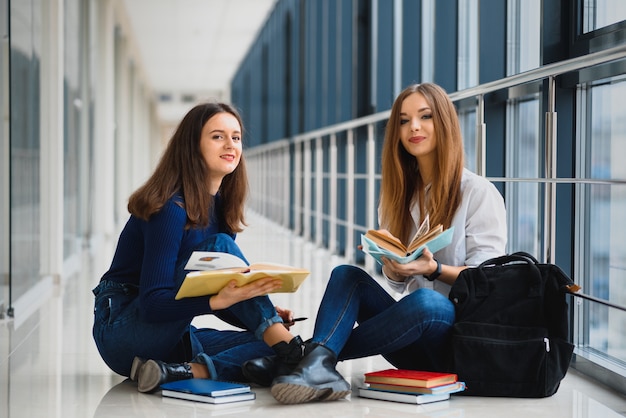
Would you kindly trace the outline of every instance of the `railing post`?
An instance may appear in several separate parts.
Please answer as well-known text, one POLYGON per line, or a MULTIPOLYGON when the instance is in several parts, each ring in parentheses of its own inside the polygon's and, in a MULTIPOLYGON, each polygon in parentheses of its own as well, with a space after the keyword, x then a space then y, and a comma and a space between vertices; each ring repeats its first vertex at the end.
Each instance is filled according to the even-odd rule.
POLYGON ((322 137, 318 136, 315 140, 315 208, 315 242, 318 247, 322 246, 323 240, 323 204, 324 200, 323 185, 323 146, 322 137))
POLYGON ((486 176, 486 125, 484 122, 484 98, 483 94, 477 95, 476 120, 476 173, 481 176, 486 176))
POLYGON ((311 139, 307 139, 303 144, 304 149, 303 152, 303 207, 303 231, 302 236, 309 241, 311 240, 311 224, 312 202, 312 189, 311 185, 312 177, 311 150, 311 139))
POLYGON ((282 148, 281 156, 282 168, 281 176, 283 180, 283 192, 281 198, 282 206, 282 225, 287 228, 290 228, 290 187, 292 179, 291 173, 290 160, 290 153, 289 144, 287 144, 286 147, 282 148))
POLYGON ((329 192, 328 196, 329 202, 329 231, 328 248, 331 253, 335 254, 337 250, 337 201, 338 197, 337 195, 338 185, 337 187, 338 177, 337 171, 338 163, 337 140, 336 132, 330 135, 329 173, 329 192))
POLYGON ((554 250, 556 242, 556 185, 554 181, 557 177, 556 151, 557 143, 557 119, 555 90, 556 88, 555 77, 551 76, 547 78, 548 84, 548 108, 546 113, 545 128, 545 176, 549 180, 546 184, 545 197, 545 228, 544 235, 545 261, 548 263, 554 263, 554 250))
POLYGON ((350 128, 347 132, 346 159, 346 181, 345 186, 346 190, 344 203, 346 210, 346 238, 345 257, 349 263, 355 263, 355 245, 354 241, 355 219, 354 209, 355 183, 355 158, 354 135, 354 130, 350 128))
MULTIPOLYGON (((367 126, 367 149, 366 156, 367 160, 366 165, 367 169, 366 178, 366 228, 375 228, 377 209, 377 198, 375 195, 375 182, 376 160, 374 123, 369 123, 367 126)), ((365 266, 367 271, 373 272, 375 268, 375 262, 373 257, 365 257, 365 266)))
POLYGON ((302 235, 302 218, 303 214, 302 205, 302 152, 303 142, 296 142, 294 145, 294 202, 293 206, 294 210, 294 232, 298 235, 302 235))

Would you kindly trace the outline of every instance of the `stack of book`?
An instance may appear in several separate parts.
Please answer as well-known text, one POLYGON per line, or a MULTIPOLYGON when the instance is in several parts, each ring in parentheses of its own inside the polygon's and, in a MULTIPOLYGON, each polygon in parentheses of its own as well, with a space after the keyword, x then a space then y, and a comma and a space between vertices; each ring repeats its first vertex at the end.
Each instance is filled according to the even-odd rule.
POLYGON ((163 397, 174 398, 214 404, 220 404, 254 400, 256 397, 255 393, 251 391, 249 385, 232 382, 228 382, 205 379, 194 378, 166 383, 161 385, 161 392, 163 397))
POLYGON ((446 400, 450 399, 451 393, 462 392, 465 388, 465 383, 457 380, 457 374, 447 373, 394 369, 388 369, 364 374, 366 387, 359 388, 359 397, 415 404, 422 404, 446 400))

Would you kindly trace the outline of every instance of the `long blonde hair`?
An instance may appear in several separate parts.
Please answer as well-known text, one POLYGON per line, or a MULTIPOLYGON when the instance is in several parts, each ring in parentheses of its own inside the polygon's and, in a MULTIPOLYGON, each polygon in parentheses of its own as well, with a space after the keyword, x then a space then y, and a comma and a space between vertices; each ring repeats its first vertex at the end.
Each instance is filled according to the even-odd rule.
POLYGON ((400 93, 394 102, 386 127, 382 155, 382 161, 380 199, 380 213, 381 225, 405 243, 409 240, 411 219, 410 208, 417 198, 422 219, 429 213, 431 226, 441 223, 446 228, 450 226, 454 215, 460 204, 460 187, 464 163, 464 154, 460 127, 456 109, 444 89, 432 83, 410 85, 400 93), (431 109, 436 141, 436 159, 427 207, 424 202, 425 190, 426 185, 420 174, 417 159, 406 151, 400 140, 400 114, 403 101, 410 95, 415 93, 423 94, 431 109))

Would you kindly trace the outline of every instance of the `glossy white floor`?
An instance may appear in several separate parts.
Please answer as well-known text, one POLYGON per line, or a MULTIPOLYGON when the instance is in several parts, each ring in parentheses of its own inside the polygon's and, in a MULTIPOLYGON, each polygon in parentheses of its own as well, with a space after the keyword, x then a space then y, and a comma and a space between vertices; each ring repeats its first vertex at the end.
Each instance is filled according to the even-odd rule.
MULTIPOLYGON (((608 418, 626 416, 626 398, 595 383, 574 370, 570 370, 556 395, 543 399, 519 399, 454 397, 450 400, 421 406, 362 399, 353 394, 349 399, 333 402, 286 406, 277 403, 266 388, 254 388, 258 399, 250 402, 225 405, 213 405, 165 399, 158 394, 139 394, 134 384, 110 371, 101 360, 91 338, 91 328, 93 296, 90 291, 109 262, 113 243, 95 257, 85 256, 81 275, 65 278, 62 284, 43 286, 27 305, 33 314, 18 313, 13 320, 0 320, 0 417, 99 417, 206 417, 219 415, 299 418, 320 416, 337 417, 401 417, 406 416, 484 418, 493 417, 608 418)), ((299 323, 292 330, 306 338, 310 337, 316 309, 321 298, 328 275, 333 266, 342 263, 341 258, 333 257, 256 216, 249 215, 249 228, 238 236, 238 241, 251 261, 272 261, 310 268, 312 274, 296 294, 274 296, 276 304, 291 308, 299 316, 308 316, 310 320, 299 323)), ((389 366, 383 358, 376 357, 340 363, 337 369, 357 388, 364 372, 389 366)), ((221 325, 209 317, 197 318, 198 325, 221 325)))

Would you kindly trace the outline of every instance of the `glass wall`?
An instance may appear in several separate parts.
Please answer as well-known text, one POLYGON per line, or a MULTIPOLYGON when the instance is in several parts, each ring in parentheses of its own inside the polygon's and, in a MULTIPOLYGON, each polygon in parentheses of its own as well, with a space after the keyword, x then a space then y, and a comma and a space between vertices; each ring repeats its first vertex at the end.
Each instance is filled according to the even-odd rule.
MULTIPOLYGON (((580 151, 584 157, 580 162, 580 171, 587 182, 580 187, 579 204, 582 216, 580 220, 581 252, 587 254, 581 267, 584 289, 593 296, 619 304, 626 305, 626 237, 623 232, 626 228, 626 188, 624 184, 626 177, 626 166, 623 162, 623 157, 626 153, 626 109, 623 104, 623 99, 626 95, 626 77, 620 76, 607 80, 593 82, 583 85, 579 97, 582 111, 579 125, 580 151)), ((626 367, 626 336, 623 332, 626 327, 626 313, 597 304, 585 303, 580 307, 579 318, 585 318, 579 325, 577 341, 584 354, 598 356, 608 362, 626 367)))
POLYGON ((112 214, 119 208, 117 195, 129 196, 128 190, 144 178, 160 145, 152 95, 143 90, 145 84, 134 67, 140 60, 135 56, 136 46, 116 50, 116 37, 128 39, 129 27, 117 18, 124 13, 122 3, 87 0, 46 1, 42 0, 14 1, 0 0, 0 180, 0 315, 7 313, 28 316, 28 308, 42 297, 59 276, 67 277, 80 268, 82 250, 101 246, 102 242, 117 233, 118 223, 126 220, 127 212, 112 214), (118 154, 114 143, 118 133, 125 148, 118 154), (92 157, 98 144, 98 161, 92 157))
POLYGON ((90 177, 84 171, 84 167, 89 166, 88 139, 88 116, 89 104, 86 100, 83 90, 83 84, 84 74, 88 74, 85 65, 87 61, 83 55, 85 49, 85 45, 90 39, 87 32, 87 3, 83 0, 64 0, 64 110, 64 197, 63 208, 64 212, 63 223, 64 228, 63 253, 65 258, 74 253, 80 248, 79 238, 85 223, 84 213, 80 209, 80 201, 81 193, 86 191, 86 183, 90 177))
POLYGON ((584 0, 583 23, 583 32, 586 33, 608 26, 612 24, 626 20, 626 3, 622 0, 584 0))
POLYGON ((541 0, 508 0, 507 16, 507 36, 508 40, 507 44, 508 48, 507 55, 507 75, 517 74, 540 66, 541 58, 541 0))
POLYGON ((478 84, 478 62, 479 58, 478 37, 478 29, 479 21, 478 14, 479 0, 469 0, 460 2, 458 12, 459 16, 458 20, 458 74, 457 87, 459 91, 474 86, 478 84))
POLYGON ((524 251, 537 256, 543 253, 541 241, 543 231, 541 227, 543 219, 541 215, 543 207, 543 202, 542 198, 543 188, 537 180, 542 172, 543 153, 540 128, 541 124, 541 113, 540 102, 535 93, 527 96, 514 98, 509 101, 507 121, 508 125, 507 146, 507 170, 506 177, 520 180, 507 183, 506 192, 508 203, 507 208, 508 224, 512 226, 509 231, 509 250, 524 251))
MULTIPOLYGON (((624 152, 626 115, 624 111, 626 59, 562 74, 554 71, 554 91, 548 91, 549 77, 545 75, 495 90, 489 85, 506 78, 563 62, 626 43, 626 2, 619 0, 508 0, 504 2, 483 2, 471 0, 423 0, 418 3, 407 0, 390 3, 403 15, 402 25, 389 24, 391 13, 381 2, 357 1, 359 13, 341 20, 341 25, 358 24, 351 42, 361 47, 375 40, 369 51, 379 51, 372 60, 363 59, 354 72, 362 86, 351 105, 377 103, 369 114, 383 119, 393 100, 385 108, 383 99, 397 94, 390 80, 395 73, 388 63, 407 70, 402 74, 414 74, 414 82, 435 81, 456 97, 464 141, 467 167, 477 172, 476 132, 485 133, 486 143, 485 172, 504 195, 507 207, 509 230, 508 252, 527 251, 543 261, 547 256, 595 296, 626 305, 626 243, 619 233, 626 229, 620 215, 626 214, 626 174, 615 162, 624 152), (556 173, 546 173, 546 154, 554 149, 556 155, 556 173), (546 133, 547 115, 554 117, 556 137, 552 143, 552 131, 546 133), (479 121, 476 106, 478 99, 481 84, 486 86, 479 121), (553 192, 556 199, 556 208, 546 206, 546 192, 553 192), (554 98, 555 109, 548 109, 548 94, 554 98), (485 131, 478 130, 476 125, 483 117, 485 131)), ((623 366, 610 369, 625 377, 624 313, 590 302, 575 315, 577 355, 587 351, 623 366)), ((354 173, 363 176, 360 164, 379 167, 379 161, 364 161, 365 135, 356 134, 354 147, 358 156, 354 173)), ((306 55, 314 51, 324 54, 323 41, 310 36, 299 53, 306 55)), ((358 231, 370 217, 362 212, 365 204, 358 204, 358 216, 349 220, 358 231)), ((309 221, 314 224, 317 213, 311 201, 298 202, 298 209, 310 214, 309 221)), ((316 9, 316 19, 338 19, 329 9, 316 9)), ((366 195, 358 177, 353 191, 358 203, 366 195)), ((250 53, 241 67, 257 69, 259 64, 250 53)), ((292 113, 302 112, 307 107, 294 100, 292 113)), ((269 54, 283 43, 275 42, 264 46, 269 54)), ((304 91, 301 99, 304 104, 310 92, 304 91)), ((310 175, 303 164, 301 176, 310 175)), ((295 4, 285 0, 277 6, 295 4)), ((383 138, 376 128, 376 141, 383 138)), ((265 27, 273 27, 272 16, 265 27)), ((333 64, 322 56, 318 61, 333 64)), ((591 62, 580 59, 581 66, 591 62)))
POLYGON ((10 220, 9 216, 10 174, 9 115, 9 41, 8 0, 0 0, 0 317, 2 317, 8 305, 9 293, 9 276, 10 220))
POLYGON ((12 1, 10 5, 11 32, 10 37, 10 129, 11 183, 10 187, 11 251, 11 279, 12 301, 22 295, 39 280, 39 263, 32 260, 39 260, 40 248, 38 238, 40 234, 40 98, 40 74, 42 35, 42 5, 40 1, 12 1))

